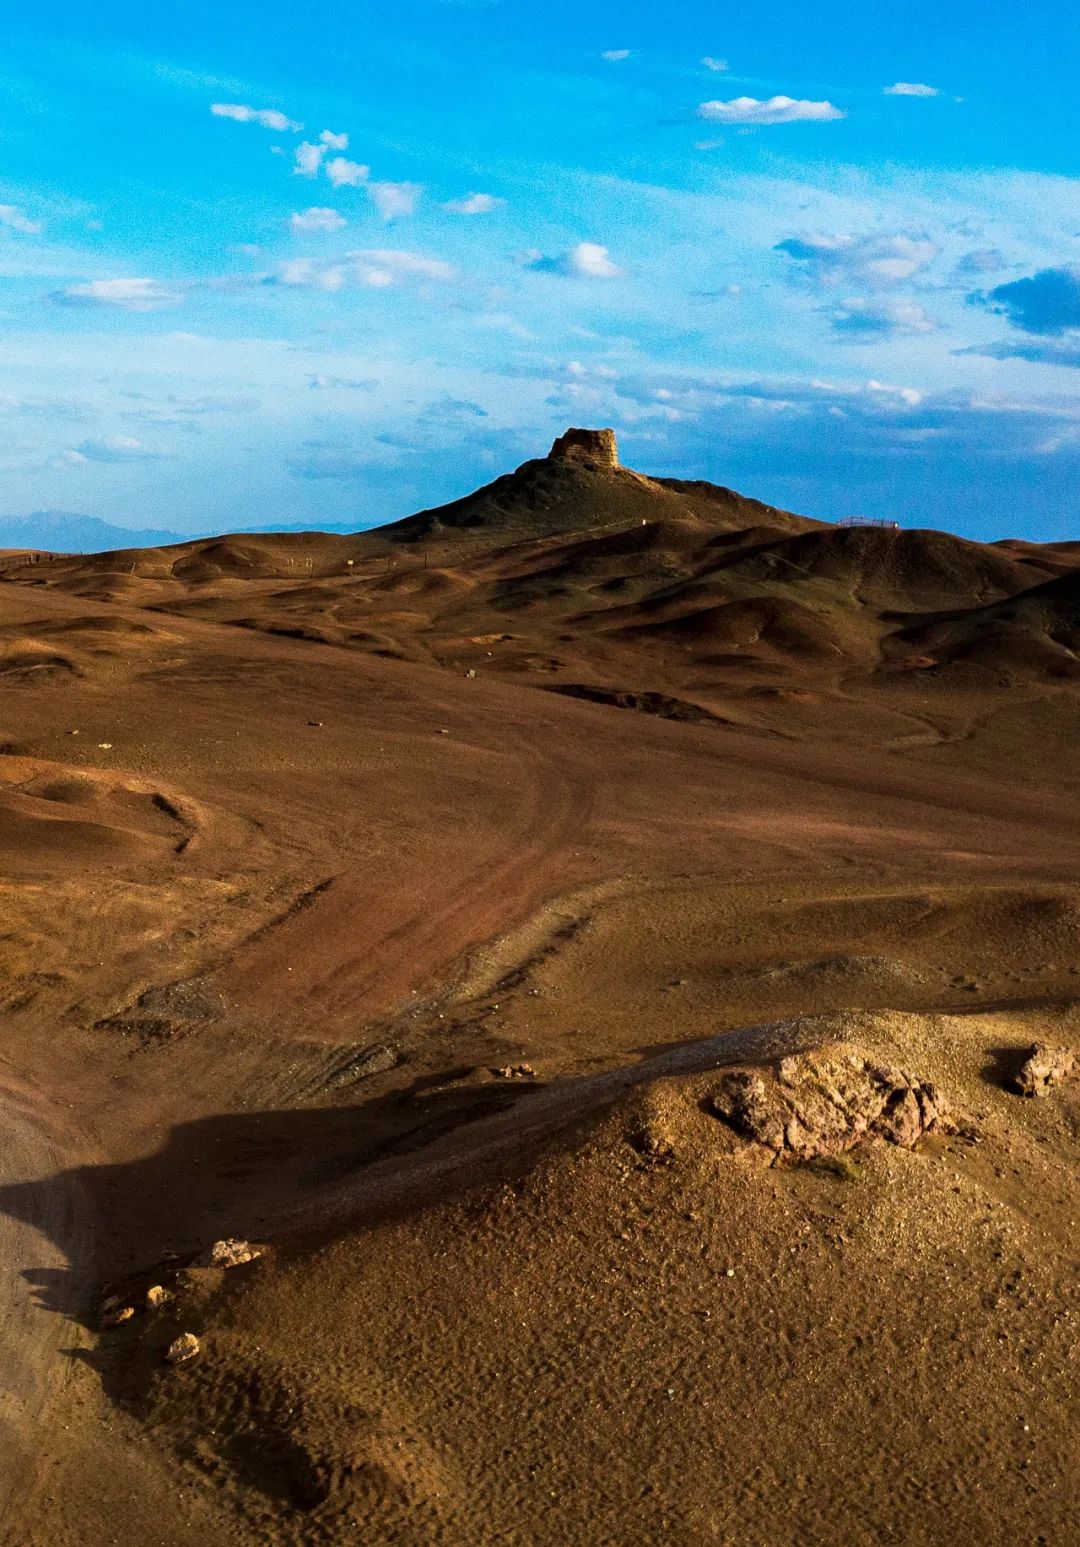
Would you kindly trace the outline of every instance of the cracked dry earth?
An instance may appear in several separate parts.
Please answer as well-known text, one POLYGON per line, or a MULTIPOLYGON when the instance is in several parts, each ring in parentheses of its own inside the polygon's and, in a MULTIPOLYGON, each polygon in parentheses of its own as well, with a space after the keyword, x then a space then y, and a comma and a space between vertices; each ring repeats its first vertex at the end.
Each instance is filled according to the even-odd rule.
MULTIPOLYGON (((237 578, 193 581, 192 604, 86 572, 49 585, 0 584, 0 627, 16 642, 1 711, 0 1131, 0 1539, 17 1547, 230 1543, 619 1544, 1068 1546, 1080 1536, 1076 1406, 1080 872, 1074 690, 925 676, 916 689, 866 676, 829 709, 813 659, 760 677, 753 724, 714 688, 697 693, 707 717, 655 711, 688 695, 687 677, 641 646, 634 695, 543 692, 521 663, 464 669, 281 632, 273 598, 253 580, 236 627, 237 578), (957 734, 916 735, 897 707, 957 734), (168 1349, 189 1335, 198 1352, 169 1364, 168 1349), (1056 753, 1032 759, 1034 733, 1056 753)), ((478 609, 469 637, 492 639, 499 627, 478 609)))

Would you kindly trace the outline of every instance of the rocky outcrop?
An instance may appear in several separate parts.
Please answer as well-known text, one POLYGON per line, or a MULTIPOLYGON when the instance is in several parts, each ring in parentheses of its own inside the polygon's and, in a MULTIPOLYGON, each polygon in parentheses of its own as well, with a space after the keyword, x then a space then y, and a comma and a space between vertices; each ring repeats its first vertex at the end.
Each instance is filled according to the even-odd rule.
POLYGON ((569 428, 565 434, 556 439, 549 453, 549 460, 572 459, 586 462, 606 468, 615 468, 619 466, 616 436, 614 430, 607 428, 596 430, 569 428))
POLYGON ((234 1238, 227 1238, 216 1241, 195 1259, 194 1267, 230 1268, 242 1265, 258 1259, 262 1255, 261 1248, 245 1240, 234 1238))
POLYGON ((1044 1097, 1051 1088, 1069 1078, 1074 1072, 1076 1060, 1072 1050, 1039 1042, 1033 1044, 1027 1057, 1016 1074, 1014 1082, 1018 1092, 1029 1097, 1044 1097))
POLYGON ((736 1070, 726 1075, 711 1097, 711 1110, 745 1139, 772 1152, 774 1159, 807 1160, 835 1155, 873 1138, 911 1149, 924 1134, 934 1131, 955 1132, 946 1100, 935 1086, 892 1066, 880 1064, 856 1054, 833 1056, 809 1054, 784 1058, 776 1070, 736 1070))

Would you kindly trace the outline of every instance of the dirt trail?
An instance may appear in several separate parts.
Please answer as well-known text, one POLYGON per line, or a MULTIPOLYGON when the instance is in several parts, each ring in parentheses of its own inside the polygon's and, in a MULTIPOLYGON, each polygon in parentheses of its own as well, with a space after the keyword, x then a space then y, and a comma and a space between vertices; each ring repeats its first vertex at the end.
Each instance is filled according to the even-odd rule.
POLYGON ((0 1542, 17 1541, 5 1534, 16 1503, 20 1514, 33 1490, 46 1456, 39 1439, 53 1425, 55 1409, 62 1404, 70 1366, 64 1355, 83 1341, 77 1322, 57 1312, 65 1302, 73 1310, 87 1287, 87 1269, 93 1255, 93 1215, 74 1178, 62 1171, 63 1152, 56 1138, 48 1094, 32 1087, 0 1063, 0 1185, 35 1184, 36 1217, 21 1220, 0 1212, 0 1304, 3 1308, 0 1351, 0 1542))

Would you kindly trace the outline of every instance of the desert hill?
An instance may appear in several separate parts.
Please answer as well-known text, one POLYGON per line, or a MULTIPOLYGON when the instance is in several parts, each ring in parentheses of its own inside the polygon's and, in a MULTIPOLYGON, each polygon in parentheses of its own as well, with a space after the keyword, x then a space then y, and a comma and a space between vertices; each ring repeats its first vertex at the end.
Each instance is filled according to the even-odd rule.
POLYGON ((25 1547, 402 1544, 793 1547, 1071 1544, 1080 1532, 1074 1368, 1080 1163, 1079 545, 969 542, 944 533, 818 523, 711 486, 629 472, 603 432, 580 431, 473 497, 371 533, 240 533, 157 548, 0 563, 0 1279, 0 1540, 25 1547))

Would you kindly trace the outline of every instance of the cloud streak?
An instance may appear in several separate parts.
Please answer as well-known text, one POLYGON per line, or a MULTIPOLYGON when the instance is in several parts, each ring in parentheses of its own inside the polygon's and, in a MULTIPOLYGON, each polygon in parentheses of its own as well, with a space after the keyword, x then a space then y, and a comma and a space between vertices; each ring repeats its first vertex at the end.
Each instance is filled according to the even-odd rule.
POLYGON ((0 226, 20 234, 31 235, 39 234, 43 228, 42 222, 30 219, 19 206, 10 204, 0 204, 0 226))
POLYGON ((833 329, 850 340, 863 341, 899 334, 922 335, 936 332, 940 324, 926 312, 922 306, 910 299, 892 299, 884 300, 863 297, 848 299, 841 304, 833 318, 833 329))
POLYGON ((810 235, 788 238, 775 245, 775 250, 784 254, 798 264, 803 272, 822 284, 856 281, 877 286, 888 286, 908 280, 925 268, 939 255, 939 246, 926 235, 914 236, 902 233, 864 234, 843 233, 810 235))
POLYGON ((72 286, 52 293, 49 298, 55 304, 77 307, 98 307, 113 308, 133 312, 151 312, 179 305, 183 297, 180 289, 155 279, 143 277, 103 279, 72 286))
POLYGON ((698 116, 709 122, 731 125, 771 125, 796 122, 823 122, 839 120, 847 115, 829 101, 799 100, 781 94, 764 100, 745 96, 726 101, 714 100, 701 103, 697 110, 698 116))
POLYGON ((486 193, 474 192, 461 199, 448 201, 441 206, 448 212, 467 216, 473 216, 490 213, 504 206, 506 200, 486 193))
POLYGON ((290 222, 291 229, 296 234, 333 232, 342 229, 347 223, 343 216, 331 208, 314 206, 302 211, 293 213, 290 222))
POLYGON ((290 119, 283 113, 275 109, 257 109, 247 105, 231 103, 213 103, 210 107, 211 114, 218 117, 242 123, 253 122, 265 128, 280 132, 300 132, 304 127, 302 123, 290 119))
POLYGON ((347 289, 385 289, 393 286, 434 282, 444 283, 457 278, 457 271, 450 263, 405 250, 367 248, 353 250, 331 259, 299 258, 282 263, 273 282, 282 286, 332 292, 347 289))

